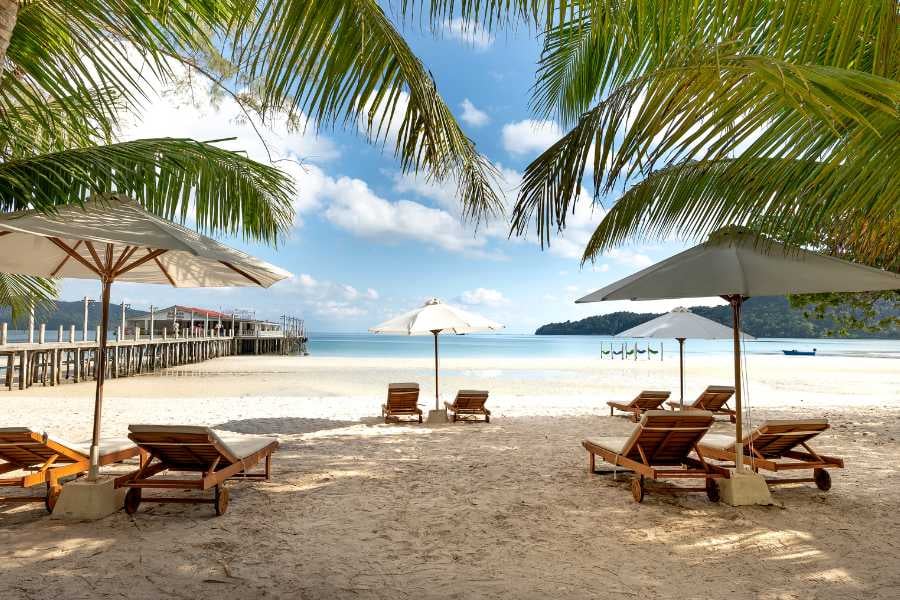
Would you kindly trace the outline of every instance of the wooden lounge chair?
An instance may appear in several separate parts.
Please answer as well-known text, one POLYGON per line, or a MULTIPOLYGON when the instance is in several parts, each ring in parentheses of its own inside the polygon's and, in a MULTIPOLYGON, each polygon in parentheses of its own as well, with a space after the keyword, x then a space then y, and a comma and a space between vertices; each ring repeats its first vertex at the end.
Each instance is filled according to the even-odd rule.
POLYGON ((719 498, 719 491, 714 479, 728 476, 728 470, 707 462, 697 447, 697 443, 708 431, 714 420, 713 414, 705 411, 687 411, 680 413, 663 410, 650 410, 645 413, 630 435, 626 437, 600 437, 583 441, 582 445, 589 453, 589 464, 591 473, 616 472, 619 466, 635 474, 630 485, 635 502, 642 502, 647 489, 644 479, 705 479, 704 487, 654 486, 653 491, 674 492, 705 492, 711 501, 716 502, 719 498), (596 456, 614 466, 614 470, 596 471, 596 456), (688 456, 692 451, 696 452, 697 458, 688 456))
MULTIPOLYGON (((827 419, 808 419, 806 420, 774 420, 766 421, 743 437, 744 463, 756 471, 763 470, 773 472, 781 472, 793 470, 813 470, 813 476, 804 478, 767 478, 768 485, 774 485, 803 482, 814 482, 820 490, 826 491, 831 488, 831 477, 826 468, 843 468, 843 459, 818 454, 807 444, 810 440, 829 428, 827 419)), ((735 462, 735 436, 708 434, 701 441, 699 446, 705 457, 731 462, 735 462)))
MULTIPOLYGON (((704 391, 691 405, 685 404, 684 409, 699 410, 705 410, 711 412, 716 415, 727 415, 733 424, 736 420, 736 412, 727 406, 728 401, 733 397, 736 389, 732 386, 724 386, 710 385, 704 391)), ((670 401, 666 404, 674 410, 681 409, 679 402, 674 401, 670 401)))
POLYGON ((382 407, 382 415, 386 423, 391 421, 399 422, 401 416, 408 417, 418 417, 418 422, 422 424, 423 418, 423 413, 417 404, 419 393, 419 385, 416 383, 391 383, 388 387, 388 392, 387 401, 382 407))
MULTIPOLYGON (((4 462, 0 463, 0 475, 21 471, 22 475, 10 477, 0 477, 0 487, 14 487, 27 488, 46 484, 46 492, 42 497, 33 495, 0 497, 0 502, 44 502, 47 512, 52 512, 61 491, 60 479, 85 474, 90 468, 90 442, 74 444, 28 427, 0 427, 0 457, 4 462)), ((130 440, 123 438, 102 438, 100 442, 100 465, 103 466, 123 461, 140 455, 139 448, 130 440)))
POLYGON ((444 403, 448 411, 452 413, 452 418, 453 422, 460 420, 479 420, 479 416, 483 416, 485 422, 490 422, 490 411, 484 406, 489 394, 489 391, 473 390, 459 390, 452 404, 447 402, 444 403))
POLYGON ((610 416, 614 415, 614 410, 630 413, 631 418, 634 422, 638 422, 643 412, 660 408, 662 404, 672 394, 668 391, 648 390, 644 390, 629 403, 624 403, 611 401, 607 403, 610 408, 610 416))
POLYGON ((229 494, 224 485, 228 479, 269 479, 271 468, 271 456, 278 446, 278 441, 271 437, 244 435, 221 431, 199 426, 131 425, 129 438, 150 455, 142 468, 125 480, 118 482, 118 487, 129 487, 125 500, 125 510, 130 514, 135 513, 142 501, 160 503, 201 503, 214 504, 216 515, 224 514, 228 506, 229 494), (197 497, 142 497, 142 489, 193 490, 205 491, 213 488, 213 498, 197 497), (200 474, 197 479, 158 477, 165 472, 191 472, 200 474), (264 472, 248 472, 260 462, 264 460, 264 472))

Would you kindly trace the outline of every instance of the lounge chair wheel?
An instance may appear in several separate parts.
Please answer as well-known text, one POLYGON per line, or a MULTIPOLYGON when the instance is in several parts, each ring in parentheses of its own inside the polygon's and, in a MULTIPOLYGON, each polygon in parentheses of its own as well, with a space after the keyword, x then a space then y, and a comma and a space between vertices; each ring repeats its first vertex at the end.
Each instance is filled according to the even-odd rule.
POLYGON ((124 502, 124 506, 126 513, 130 515, 136 513, 141 502, 142 496, 142 490, 139 488, 130 488, 126 494, 124 502))
POLYGON ((215 511, 217 516, 223 515, 227 510, 229 499, 229 491, 222 486, 215 486, 215 511))
POLYGON ((827 470, 819 468, 815 468, 814 471, 814 480, 816 485, 820 490, 825 491, 830 490, 832 483, 830 474, 827 470))
POLYGON ((45 504, 46 510, 50 513, 52 513, 55 506, 61 493, 61 486, 52 486, 48 484, 45 499, 45 504))
POLYGON ((712 502, 719 502, 720 498, 720 493, 719 488, 715 479, 707 478, 706 481, 706 492, 708 499, 712 502))
POLYGON ((631 485, 631 489, 633 497, 636 502, 641 503, 644 498, 645 488, 643 480, 643 476, 632 478, 631 485))

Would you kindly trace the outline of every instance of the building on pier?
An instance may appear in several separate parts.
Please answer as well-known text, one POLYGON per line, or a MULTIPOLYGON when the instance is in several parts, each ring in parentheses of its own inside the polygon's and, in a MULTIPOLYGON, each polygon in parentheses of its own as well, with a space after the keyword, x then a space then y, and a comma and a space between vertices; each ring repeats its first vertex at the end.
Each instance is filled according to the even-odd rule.
POLYGON ((151 312, 138 312, 125 320, 125 337, 132 335, 136 328, 149 335, 152 331, 155 336, 161 336, 165 330, 170 335, 177 333, 195 336, 213 335, 231 330, 236 330, 238 323, 236 319, 236 312, 224 312, 207 308, 178 305, 174 305, 166 308, 156 309, 151 312))

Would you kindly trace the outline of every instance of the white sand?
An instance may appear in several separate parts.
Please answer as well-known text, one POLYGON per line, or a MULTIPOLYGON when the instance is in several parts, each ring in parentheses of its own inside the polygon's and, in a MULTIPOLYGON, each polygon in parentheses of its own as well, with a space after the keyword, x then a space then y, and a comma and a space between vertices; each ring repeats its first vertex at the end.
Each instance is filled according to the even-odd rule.
MULTIPOLYGON (((753 357, 749 359, 750 395, 755 421, 768 417, 827 416, 834 427, 817 441, 816 450, 845 458, 847 469, 833 471, 834 488, 826 494, 807 484, 774 490, 783 507, 734 508, 710 504, 703 495, 675 496, 649 495, 641 506, 632 501, 626 480, 588 474, 581 438, 628 432, 627 419, 607 417, 606 399, 628 399, 641 388, 677 389, 677 363, 554 359, 442 360, 444 400, 460 387, 491 389, 492 424, 430 427, 383 425, 377 417, 388 381, 420 381, 424 406, 434 402, 430 360, 261 357, 231 357, 167 374, 109 381, 104 412, 104 435, 122 435, 132 422, 208 424, 236 432, 277 434, 282 442, 270 483, 233 483, 229 513, 214 519, 209 506, 144 505, 134 518, 121 513, 96 523, 72 524, 49 520, 40 505, 0 506, 0 598, 403 598, 549 598, 897 598, 900 587, 900 509, 897 467, 900 456, 900 362, 891 359, 753 357)), ((91 429, 92 383, 0 393, 3 425, 36 424, 67 438, 86 439, 91 429)), ((730 383, 730 358, 689 358, 686 397, 691 400, 707 383, 730 383)), ((716 431, 732 431, 725 422, 716 431)))

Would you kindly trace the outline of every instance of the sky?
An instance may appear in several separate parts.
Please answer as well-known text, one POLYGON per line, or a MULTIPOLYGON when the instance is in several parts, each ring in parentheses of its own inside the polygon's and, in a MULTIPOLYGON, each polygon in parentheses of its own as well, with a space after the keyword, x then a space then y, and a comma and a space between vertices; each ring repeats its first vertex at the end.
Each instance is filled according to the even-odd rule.
MULTIPOLYGON (((295 223, 277 248, 225 238, 221 240, 290 271, 294 276, 268 289, 234 288, 193 290, 123 283, 113 285, 112 302, 127 302, 137 309, 182 304, 220 310, 243 309, 274 320, 284 314, 304 318, 310 332, 363 331, 399 313, 415 308, 432 296, 456 304, 505 324, 509 333, 530 333, 541 324, 622 310, 662 312, 676 306, 721 303, 716 299, 575 305, 573 300, 690 246, 679 242, 619 247, 582 268, 579 258, 591 233, 603 214, 603 206, 593 206, 587 187, 565 232, 543 250, 534 236, 508 239, 508 217, 476 227, 461 218, 453 184, 435 184, 422 175, 403 174, 391 148, 370 145, 359 128, 291 131, 279 122, 264 131, 265 146, 230 99, 211 98, 201 89, 185 95, 156 84, 141 114, 122 127, 122 139, 171 136, 207 140, 236 138, 221 145, 267 161, 266 146, 297 184, 295 223)), ((539 120, 527 107, 541 43, 528 29, 492 34, 449 21, 435 34, 404 28, 409 43, 433 75, 443 97, 477 147, 499 169, 508 205, 514 202, 519 179, 526 165, 563 134, 559 123, 539 120)), ((99 295, 98 282, 65 280, 60 298, 70 300, 99 295)), ((615 201, 615 195, 601 199, 606 208, 615 201)))

